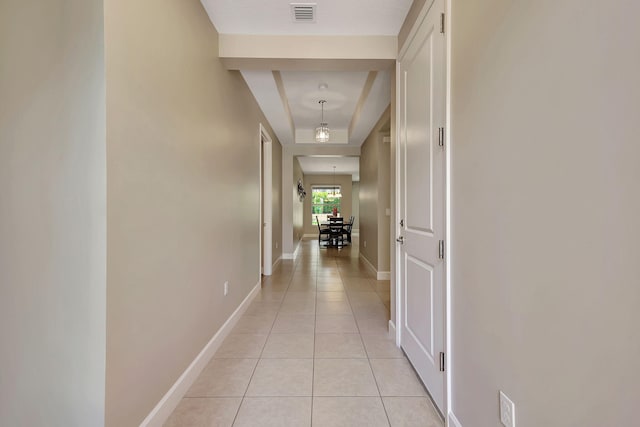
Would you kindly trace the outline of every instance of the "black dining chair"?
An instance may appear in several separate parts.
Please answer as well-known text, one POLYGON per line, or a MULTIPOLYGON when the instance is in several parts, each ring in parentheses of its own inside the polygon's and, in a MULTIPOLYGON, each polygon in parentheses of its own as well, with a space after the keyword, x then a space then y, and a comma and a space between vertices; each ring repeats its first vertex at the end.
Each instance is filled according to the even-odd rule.
POLYGON ((324 242, 329 243, 331 239, 331 231, 330 227, 326 226, 322 226, 320 220, 319 222, 318 216, 316 216, 316 220, 318 228, 319 233, 318 240, 320 246, 322 246, 322 242, 324 242))
POLYGON ((351 237, 352 229, 355 218, 354 216, 351 216, 349 220, 350 221, 343 225, 343 234, 347 236, 346 237, 348 243, 351 243, 351 237))
POLYGON ((343 226, 342 221, 331 221, 331 224, 329 225, 330 231, 330 245, 340 248, 344 245, 343 230, 343 226))

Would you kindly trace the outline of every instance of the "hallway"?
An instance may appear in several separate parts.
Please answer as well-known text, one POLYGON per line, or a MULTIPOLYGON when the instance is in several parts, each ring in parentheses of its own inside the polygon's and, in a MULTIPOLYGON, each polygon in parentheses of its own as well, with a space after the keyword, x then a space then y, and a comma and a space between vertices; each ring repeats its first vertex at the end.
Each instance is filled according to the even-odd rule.
POLYGON ((389 302, 389 282, 374 280, 358 257, 358 246, 356 237, 353 245, 340 250, 319 248, 316 240, 303 240, 300 254, 296 261, 282 261, 272 276, 264 278, 261 291, 165 425, 169 427, 212 426, 278 426, 351 427, 402 426, 439 427, 443 425, 410 365, 388 336, 389 302))

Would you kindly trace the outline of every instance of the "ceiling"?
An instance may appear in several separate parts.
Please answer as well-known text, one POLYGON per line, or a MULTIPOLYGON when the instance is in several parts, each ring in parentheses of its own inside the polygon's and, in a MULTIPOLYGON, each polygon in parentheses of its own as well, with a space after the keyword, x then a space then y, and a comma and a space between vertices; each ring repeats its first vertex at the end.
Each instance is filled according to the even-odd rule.
POLYGON ((242 74, 281 143, 286 145, 293 144, 316 144, 314 137, 315 128, 320 124, 322 114, 319 100, 326 100, 324 107, 324 119, 331 131, 330 144, 340 144, 360 146, 389 104, 391 92, 391 80, 390 71, 281 71, 241 70, 242 74), (322 84, 326 85, 327 89, 319 89, 322 84))
POLYGON ((413 0, 322 0, 311 2, 300 0, 295 1, 279 0, 201 0, 218 32, 223 34, 290 35, 397 35, 413 0), (315 22, 309 23, 293 22, 290 3, 303 4, 316 4, 315 22))
POLYGON ((378 59, 371 52, 381 48, 380 37, 390 37, 391 47, 395 53, 395 40, 413 0, 324 0, 313 2, 278 0, 201 0, 211 20, 219 33, 232 42, 224 46, 237 46, 243 44, 243 38, 236 44, 234 37, 253 37, 244 47, 254 48, 253 59, 263 59, 259 66, 236 66, 244 78, 280 142, 284 145, 319 144, 314 141, 315 129, 321 122, 321 99, 325 99, 324 118, 331 131, 330 141, 324 145, 342 147, 361 145, 390 103, 391 91, 391 69, 396 59, 392 59, 385 65, 377 68, 359 60, 378 59), (315 7, 312 22, 293 22, 292 4, 315 7), (340 56, 342 46, 358 46, 358 42, 367 48, 351 50, 351 55, 340 56), (299 50, 287 57, 270 54, 272 46, 278 52, 299 50), (309 52, 317 52, 324 48, 326 53, 309 57, 309 52), (333 62, 328 58, 336 51, 333 62), (287 61, 294 66, 282 66, 287 61), (351 62, 349 66, 340 66, 351 62))

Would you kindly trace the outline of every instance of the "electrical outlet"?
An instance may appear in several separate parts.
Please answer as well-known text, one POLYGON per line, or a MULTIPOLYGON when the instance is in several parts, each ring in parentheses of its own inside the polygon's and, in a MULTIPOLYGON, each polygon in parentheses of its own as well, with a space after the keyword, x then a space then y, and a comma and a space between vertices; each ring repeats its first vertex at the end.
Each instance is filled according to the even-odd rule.
POLYGON ((513 402, 500 390, 499 396, 500 418, 502 424, 506 427, 515 427, 515 406, 513 402))
POLYGON ((278 249, 279 244, 276 240, 275 244, 275 248, 278 249))
POLYGON ((366 239, 363 243, 363 245, 366 249, 367 245, 367 243, 366 239))
POLYGON ((227 280, 224 284, 224 288, 223 286, 224 291, 222 292, 224 292, 224 296, 228 296, 229 284, 227 280))

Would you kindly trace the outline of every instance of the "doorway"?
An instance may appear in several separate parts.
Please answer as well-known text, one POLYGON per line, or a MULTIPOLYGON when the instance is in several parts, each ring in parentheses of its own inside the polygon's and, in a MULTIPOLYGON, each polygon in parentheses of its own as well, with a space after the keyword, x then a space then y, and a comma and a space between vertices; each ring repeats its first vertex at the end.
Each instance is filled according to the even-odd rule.
POLYGON ((261 213, 260 230, 260 253, 261 251, 260 267, 262 275, 269 276, 272 274, 272 202, 273 195, 272 188, 272 141, 264 126, 260 123, 260 135, 259 133, 261 159, 260 164, 261 175, 260 192, 260 209, 261 213))

